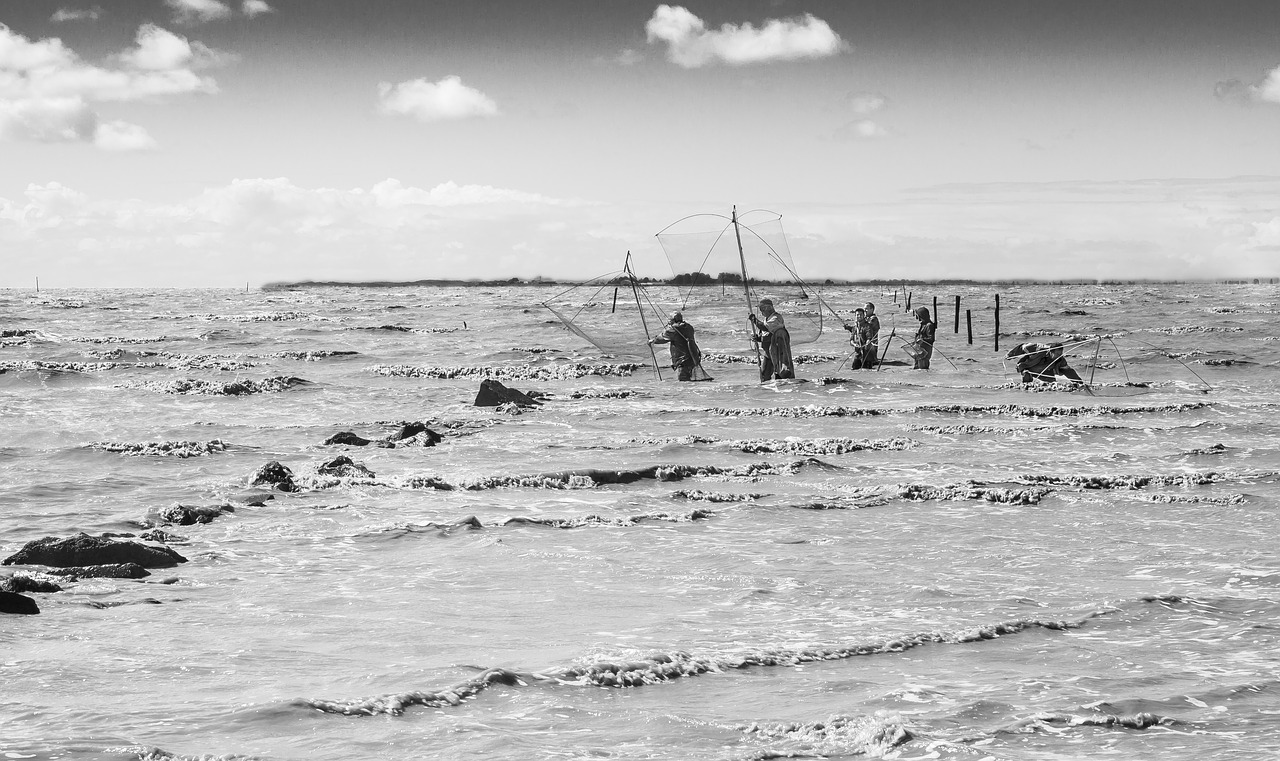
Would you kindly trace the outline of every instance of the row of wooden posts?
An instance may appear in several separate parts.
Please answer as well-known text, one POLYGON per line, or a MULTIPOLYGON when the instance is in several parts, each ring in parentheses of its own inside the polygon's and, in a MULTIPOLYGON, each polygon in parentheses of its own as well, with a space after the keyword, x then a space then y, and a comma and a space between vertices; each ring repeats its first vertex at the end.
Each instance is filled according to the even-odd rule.
MULTIPOLYGON (((995 296, 994 309, 994 350, 999 352, 1000 326, 1000 296, 997 292, 995 296)), ((910 313, 913 293, 902 287, 894 292, 894 303, 898 303, 899 294, 906 294, 902 304, 904 311, 910 313)), ((968 344, 973 345, 973 341, 972 309, 964 309, 968 344)), ((959 335, 960 326, 961 296, 957 295, 954 298, 954 311, 955 315, 954 332, 959 335)), ((931 314, 936 324, 939 317, 937 296, 933 296, 933 310, 931 314)))

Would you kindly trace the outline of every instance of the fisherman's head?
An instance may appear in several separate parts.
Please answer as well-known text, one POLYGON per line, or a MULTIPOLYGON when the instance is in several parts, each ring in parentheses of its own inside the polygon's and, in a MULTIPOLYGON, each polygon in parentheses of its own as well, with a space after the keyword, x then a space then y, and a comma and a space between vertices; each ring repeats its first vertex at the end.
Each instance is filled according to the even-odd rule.
POLYGON ((867 315, 874 315, 875 311, 875 305, 869 302, 865 304, 864 309, 867 315))
POLYGON ((928 308, 922 306, 916 308, 913 313, 920 321, 925 322, 930 321, 930 313, 928 308))
POLYGON ((683 317, 681 311, 676 311, 670 319, 670 324, 678 324, 683 322, 683 317))
POLYGON ((764 298, 759 301, 758 305, 759 311, 767 316, 775 312, 773 302, 770 298, 764 298))

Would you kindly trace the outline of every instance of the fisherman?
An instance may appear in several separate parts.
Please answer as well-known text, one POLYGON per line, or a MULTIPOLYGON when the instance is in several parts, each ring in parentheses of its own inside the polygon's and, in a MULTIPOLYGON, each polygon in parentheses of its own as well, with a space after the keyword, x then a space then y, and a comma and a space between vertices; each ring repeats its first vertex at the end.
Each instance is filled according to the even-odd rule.
POLYGON ((1030 383, 1037 380, 1053 383, 1061 376, 1075 382, 1083 382, 1078 373, 1067 364, 1064 355, 1063 345, 1060 341, 1045 344, 1025 343, 1016 345, 1006 354, 1006 359, 1017 359, 1015 370, 1021 374, 1022 383, 1030 383))
POLYGON ((913 314, 920 323, 913 342, 906 347, 913 359, 913 369, 929 369, 936 335, 936 323, 932 321, 928 307, 921 306, 913 310, 913 314))
POLYGON ((869 302, 864 305, 864 309, 868 325, 867 330, 867 341, 864 356, 864 368, 874 369, 877 363, 878 345, 878 336, 880 328, 880 323, 875 313, 875 307, 874 303, 869 302))
POLYGON ((854 321, 843 326, 850 334, 850 343, 853 347, 853 355, 851 363, 851 369, 874 368, 874 348, 870 348, 872 358, 868 358, 870 327, 864 308, 856 308, 854 312, 854 321))
POLYGON ((764 352, 760 374, 762 382, 774 379, 790 379, 795 377, 789 334, 785 326, 782 316, 775 311, 772 299, 765 298, 759 301, 758 308, 764 319, 759 318, 753 313, 749 313, 748 319, 758 332, 752 338, 761 342, 761 347, 764 352))
POLYGON ((676 311, 670 319, 663 333, 653 338, 649 343, 654 344, 668 343, 672 368, 678 372, 678 381, 689 381, 693 379, 695 369, 701 365, 701 352, 695 340, 695 331, 692 325, 684 321, 681 311, 676 311))

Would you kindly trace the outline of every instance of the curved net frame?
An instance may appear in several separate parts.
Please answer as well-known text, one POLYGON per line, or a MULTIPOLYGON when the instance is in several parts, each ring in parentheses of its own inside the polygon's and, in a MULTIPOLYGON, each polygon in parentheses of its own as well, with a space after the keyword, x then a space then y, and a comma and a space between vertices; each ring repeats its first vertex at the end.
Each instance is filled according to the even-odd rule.
POLYGON ((713 334, 732 334, 734 343, 748 342, 751 331, 746 319, 747 312, 754 313, 759 299, 770 298, 784 319, 793 345, 813 342, 822 334, 825 319, 834 315, 816 290, 803 281, 796 269, 779 214, 764 209, 737 214, 737 230, 732 217, 716 214, 698 214, 681 219, 656 234, 673 272, 680 294, 680 307, 687 319, 705 322, 713 334), (709 306, 734 300, 746 309, 728 325, 716 325, 709 306))

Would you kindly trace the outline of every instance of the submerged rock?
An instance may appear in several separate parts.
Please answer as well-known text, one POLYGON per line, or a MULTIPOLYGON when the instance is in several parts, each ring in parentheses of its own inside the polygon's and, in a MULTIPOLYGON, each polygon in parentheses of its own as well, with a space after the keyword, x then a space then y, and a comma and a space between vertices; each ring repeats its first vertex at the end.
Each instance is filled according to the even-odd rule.
POLYGON ((0 591, 14 593, 33 592, 47 594, 61 592, 62 588, 56 583, 22 575, 15 575, 0 580, 0 591))
POLYGON ((150 572, 135 562, 68 567, 49 570, 51 574, 68 578, 73 581, 77 581, 83 578, 106 578, 135 579, 150 576, 150 572))
POLYGON ((327 446, 334 445, 362 446, 366 446, 374 442, 372 440, 363 438, 351 431, 346 431, 335 434, 324 441, 323 444, 327 446))
POLYGON ((118 541, 82 534, 64 539, 49 537, 29 542, 20 550, 2 561, 2 565, 43 565, 66 568, 71 567, 134 563, 143 568, 171 567, 188 560, 169 547, 155 547, 129 541, 118 541))
POLYGON ((342 455, 319 465, 316 471, 321 474, 343 478, 375 478, 375 473, 362 464, 356 463, 349 457, 342 455))

